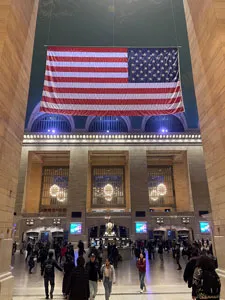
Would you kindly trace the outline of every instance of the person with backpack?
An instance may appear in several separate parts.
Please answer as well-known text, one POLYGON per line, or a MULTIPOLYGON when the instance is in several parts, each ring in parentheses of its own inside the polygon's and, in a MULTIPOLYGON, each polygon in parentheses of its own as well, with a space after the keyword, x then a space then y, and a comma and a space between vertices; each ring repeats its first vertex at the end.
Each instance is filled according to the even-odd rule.
POLYGON ((107 258, 104 265, 103 265, 101 269, 101 273, 103 277, 103 283, 105 290, 105 300, 109 300, 112 290, 112 283, 115 283, 116 279, 115 274, 115 270, 113 266, 113 265, 110 264, 110 262, 109 258, 107 258))
POLYGON ((61 267, 58 264, 54 258, 53 260, 53 252, 49 252, 49 257, 45 262, 43 265, 41 272, 42 277, 44 274, 44 283, 45 289, 46 299, 49 299, 49 281, 51 286, 50 294, 50 298, 53 299, 53 295, 55 283, 55 268, 62 272, 63 271, 61 267))
POLYGON ((218 300, 220 299, 220 295, 221 285, 219 277, 216 272, 215 270, 215 266, 211 258, 210 258, 206 256, 201 256, 196 265, 196 266, 193 277, 192 288, 192 298, 198 300, 204 299, 211 300, 218 300))
POLYGON ((194 271, 196 267, 197 262, 199 259, 200 258, 198 249, 196 248, 192 250, 191 256, 192 256, 190 260, 188 262, 185 268, 183 276, 184 281, 188 284, 188 288, 192 288, 193 277, 194 271))

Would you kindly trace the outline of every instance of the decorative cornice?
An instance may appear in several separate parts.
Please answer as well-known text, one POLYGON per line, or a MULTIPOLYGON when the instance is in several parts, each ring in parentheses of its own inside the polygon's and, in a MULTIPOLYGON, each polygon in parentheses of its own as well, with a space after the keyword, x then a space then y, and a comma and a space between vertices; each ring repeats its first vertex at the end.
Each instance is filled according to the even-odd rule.
POLYGON ((127 145, 131 144, 136 145, 144 144, 142 145, 157 144, 177 144, 200 145, 202 141, 201 140, 201 134, 185 134, 187 133, 181 134, 84 134, 59 134, 55 135, 41 134, 24 134, 23 146, 42 144, 40 145, 58 145, 56 146, 65 145, 90 145, 90 144, 94 145, 99 144, 104 146, 105 145, 115 144, 122 145, 127 145))

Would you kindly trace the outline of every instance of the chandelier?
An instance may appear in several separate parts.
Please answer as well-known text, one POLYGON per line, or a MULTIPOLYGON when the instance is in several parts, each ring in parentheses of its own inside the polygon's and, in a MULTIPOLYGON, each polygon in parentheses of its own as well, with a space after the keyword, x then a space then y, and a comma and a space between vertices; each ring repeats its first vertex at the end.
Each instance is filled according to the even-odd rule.
POLYGON ((112 185, 110 184, 106 184, 103 189, 103 192, 105 200, 109 202, 111 201, 113 197, 114 189, 112 185))
POLYGON ((56 196, 57 200, 60 202, 64 202, 66 200, 67 196, 67 191, 64 189, 60 189, 56 196))
POLYGON ((159 197, 159 193, 158 193, 157 189, 154 188, 154 189, 150 191, 149 195, 152 201, 157 201, 159 197))
POLYGON ((64 202, 67 198, 67 190, 64 188, 60 188, 58 185, 54 184, 50 187, 49 191, 50 195, 50 196, 55 198, 60 202, 64 202))
POLYGON ((165 184, 161 183, 157 186, 157 191, 160 196, 165 196, 167 193, 167 188, 165 184))
POLYGON ((60 190, 59 186, 55 184, 51 186, 49 191, 51 196, 53 197, 57 197, 57 194, 60 190))

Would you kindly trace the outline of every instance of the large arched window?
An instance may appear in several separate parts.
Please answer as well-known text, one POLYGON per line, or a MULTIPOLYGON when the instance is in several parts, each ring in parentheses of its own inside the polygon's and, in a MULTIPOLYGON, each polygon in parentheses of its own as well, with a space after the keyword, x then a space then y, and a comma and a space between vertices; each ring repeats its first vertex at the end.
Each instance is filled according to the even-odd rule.
POLYGON ((52 133, 52 134, 66 132, 71 132, 71 125, 69 121, 66 117, 61 115, 48 114, 44 114, 40 116, 33 122, 31 129, 31 132, 35 132, 52 133))
POLYGON ((118 117, 112 117, 107 116, 103 117, 96 117, 91 123, 89 127, 89 132, 105 132, 107 133, 128 132, 128 130, 127 126, 125 122, 122 118, 118 117))
POLYGON ((170 132, 184 132, 184 128, 183 125, 179 119, 173 115, 168 115, 164 116, 154 116, 150 117, 148 121, 146 122, 145 129, 146 132, 167 133, 170 132))

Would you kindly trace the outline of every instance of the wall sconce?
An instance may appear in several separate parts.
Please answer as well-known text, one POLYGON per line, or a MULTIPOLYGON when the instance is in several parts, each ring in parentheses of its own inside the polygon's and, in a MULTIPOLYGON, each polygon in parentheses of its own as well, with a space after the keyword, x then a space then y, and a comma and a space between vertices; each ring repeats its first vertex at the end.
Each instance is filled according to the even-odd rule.
POLYGON ((182 223, 185 224, 189 224, 190 222, 190 218, 188 217, 182 217, 182 223))
POLYGON ((163 224, 164 222, 164 218, 160 217, 158 217, 156 221, 158 225, 159 224, 163 224))
POLYGON ((30 226, 34 225, 34 220, 32 219, 27 219, 26 221, 26 225, 30 226))
POLYGON ((53 220, 53 224, 56 225, 60 225, 61 223, 61 219, 56 219, 54 218, 53 220))

